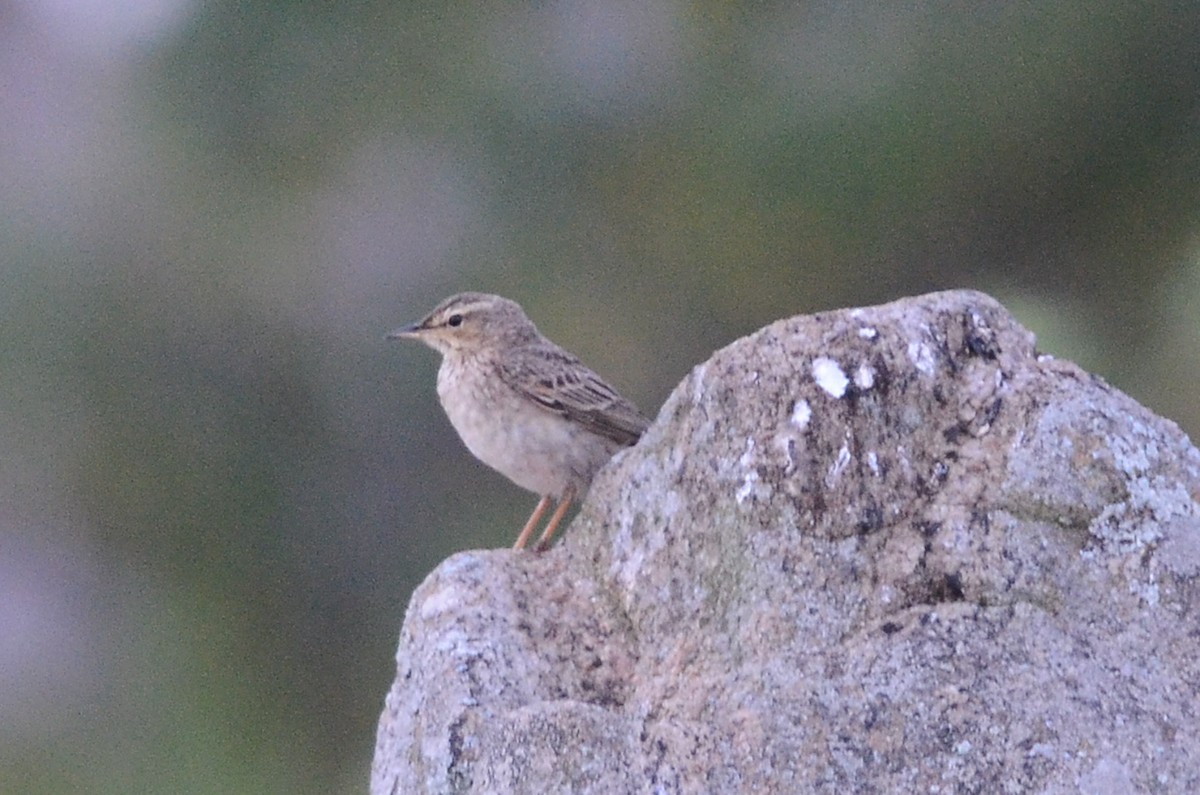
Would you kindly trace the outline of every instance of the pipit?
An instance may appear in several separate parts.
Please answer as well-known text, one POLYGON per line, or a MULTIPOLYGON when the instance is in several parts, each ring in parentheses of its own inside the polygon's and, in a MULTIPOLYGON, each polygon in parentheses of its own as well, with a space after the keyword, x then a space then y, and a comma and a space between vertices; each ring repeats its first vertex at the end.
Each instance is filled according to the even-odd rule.
POLYGON ((596 473, 619 449, 635 444, 649 423, 636 407, 574 356, 543 336, 517 303, 499 296, 479 293, 462 293, 445 299, 422 320, 389 333, 389 339, 419 339, 443 355, 436 382, 441 405, 470 453, 520 486, 542 496, 519 534, 513 548, 522 550, 553 500, 558 503, 535 548, 545 550, 572 502, 585 495, 596 473))

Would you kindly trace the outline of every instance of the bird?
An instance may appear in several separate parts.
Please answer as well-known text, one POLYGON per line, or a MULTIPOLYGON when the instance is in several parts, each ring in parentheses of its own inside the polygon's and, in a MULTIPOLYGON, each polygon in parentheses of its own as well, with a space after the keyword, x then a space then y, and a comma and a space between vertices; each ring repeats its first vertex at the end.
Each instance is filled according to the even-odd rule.
POLYGON ((519 486, 541 497, 512 548, 522 550, 553 501, 557 504, 534 549, 545 551, 572 502, 584 498, 596 473, 620 450, 635 444, 651 423, 637 407, 576 357, 542 335, 518 303, 501 296, 477 292, 463 292, 444 299, 421 320, 388 332, 387 338, 418 340, 442 354, 437 376, 437 395, 448 418, 468 450, 478 459, 519 486))

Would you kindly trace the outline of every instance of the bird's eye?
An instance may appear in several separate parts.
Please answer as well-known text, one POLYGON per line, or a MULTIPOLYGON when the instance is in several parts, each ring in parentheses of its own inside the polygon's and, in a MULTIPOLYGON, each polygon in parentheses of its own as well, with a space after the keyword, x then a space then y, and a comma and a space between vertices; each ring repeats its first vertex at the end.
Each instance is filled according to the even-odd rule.
POLYGON ((458 314, 452 314, 447 320, 447 324, 452 327, 458 327, 462 325, 463 319, 462 315, 458 314))

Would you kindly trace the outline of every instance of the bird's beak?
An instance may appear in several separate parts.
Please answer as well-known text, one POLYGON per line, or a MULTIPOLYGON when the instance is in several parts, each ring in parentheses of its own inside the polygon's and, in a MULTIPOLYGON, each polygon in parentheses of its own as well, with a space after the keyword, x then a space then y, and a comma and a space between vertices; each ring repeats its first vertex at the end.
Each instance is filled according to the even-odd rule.
POLYGON ((386 339, 402 339, 414 336, 418 332, 422 329, 421 323, 412 323, 396 329, 390 332, 386 335, 386 339))

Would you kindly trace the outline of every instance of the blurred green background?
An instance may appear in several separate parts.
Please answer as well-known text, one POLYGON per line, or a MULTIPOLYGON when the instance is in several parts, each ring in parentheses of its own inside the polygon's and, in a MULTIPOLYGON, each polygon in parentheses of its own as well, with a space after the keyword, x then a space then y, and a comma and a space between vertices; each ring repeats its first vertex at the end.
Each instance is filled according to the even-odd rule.
POLYGON ((779 317, 967 285, 993 293, 1039 334, 1042 350, 1078 361, 1196 435, 1200 419, 1200 5, 1189 3, 945 4, 650 2, 500 4, 19 0, 0 6, 0 461, 0 791, 19 793, 362 792, 407 596, 437 562, 458 549, 507 546, 535 500, 476 463, 460 445, 435 402, 433 352, 382 340, 385 332, 461 289, 498 291, 522 302, 545 333, 579 354, 652 415, 680 378, 714 349, 779 317))

